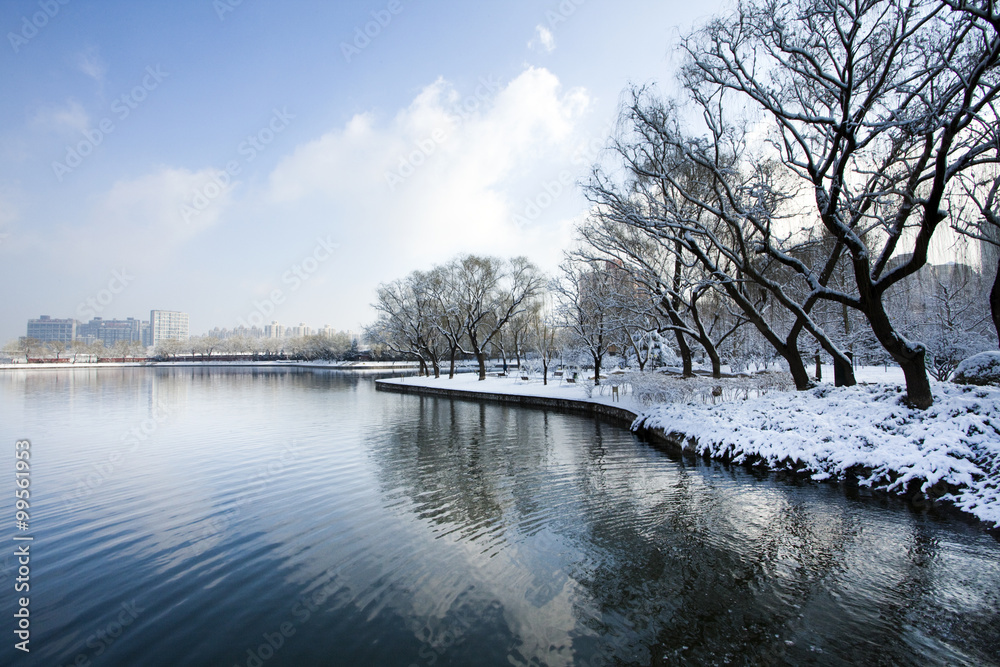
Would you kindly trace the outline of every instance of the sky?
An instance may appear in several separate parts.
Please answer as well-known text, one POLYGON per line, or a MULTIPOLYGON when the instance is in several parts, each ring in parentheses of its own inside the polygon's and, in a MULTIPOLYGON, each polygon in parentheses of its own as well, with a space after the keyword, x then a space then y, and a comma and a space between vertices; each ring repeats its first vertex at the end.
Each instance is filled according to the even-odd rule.
POLYGON ((0 310, 0 344, 24 334, 29 317, 148 318, 150 308, 189 312, 192 333, 274 321, 356 331, 376 317, 370 306, 378 285, 467 253, 528 257, 544 270, 554 273, 588 207, 579 188, 607 143, 623 91, 630 85, 655 85, 666 94, 674 90, 678 37, 721 9, 723 0, 703 2, 579 0, 468 2, 397 0, 330 2, 243 0, 183 0, 167 3, 67 0, 4 1, 0 6, 0 81, 0 273, 6 287, 0 310))

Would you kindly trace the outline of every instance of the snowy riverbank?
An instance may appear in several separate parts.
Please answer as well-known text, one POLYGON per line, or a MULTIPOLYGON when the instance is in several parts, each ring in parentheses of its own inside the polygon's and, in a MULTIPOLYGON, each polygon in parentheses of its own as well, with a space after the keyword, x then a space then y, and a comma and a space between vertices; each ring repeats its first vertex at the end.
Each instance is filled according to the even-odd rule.
POLYGON ((440 379, 411 377, 380 381, 443 390, 542 397, 614 405, 638 415, 632 427, 659 430, 686 450, 735 462, 764 465, 775 470, 787 469, 809 474, 816 480, 854 478, 863 486, 898 494, 924 493, 950 502, 994 528, 1000 528, 1000 388, 934 383, 935 405, 923 412, 906 407, 896 377, 879 369, 866 369, 858 378, 868 380, 887 375, 882 383, 839 389, 827 384, 806 392, 772 391, 761 397, 717 403, 691 402, 643 406, 623 387, 620 401, 614 400, 609 387, 597 387, 554 381, 543 387, 541 381, 491 377, 481 382, 472 374, 440 379))
POLYGON ((315 368, 338 370, 407 371, 415 371, 418 367, 417 362, 394 362, 326 361, 322 360, 306 361, 272 360, 247 360, 239 361, 200 360, 196 361, 160 361, 118 362, 112 361, 90 362, 70 362, 14 363, 0 364, 0 370, 32 370, 51 369, 145 367, 284 367, 315 368))

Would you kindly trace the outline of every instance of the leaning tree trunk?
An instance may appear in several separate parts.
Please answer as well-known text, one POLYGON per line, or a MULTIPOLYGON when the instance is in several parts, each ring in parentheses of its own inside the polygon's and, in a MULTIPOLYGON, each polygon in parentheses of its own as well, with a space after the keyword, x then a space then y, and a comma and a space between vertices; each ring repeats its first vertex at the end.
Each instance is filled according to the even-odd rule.
POLYGON ((885 311, 881 299, 876 297, 861 301, 863 306, 867 306, 863 311, 867 316, 874 335, 888 353, 899 365, 903 371, 906 384, 906 400, 912 407, 923 410, 933 405, 933 397, 925 364, 926 351, 922 344, 915 344, 910 342, 896 332, 885 311))
POLYGON ((797 390, 802 391, 812 388, 814 386, 809 377, 804 363, 796 345, 782 345, 776 349, 785 360, 789 367, 789 370, 797 390))

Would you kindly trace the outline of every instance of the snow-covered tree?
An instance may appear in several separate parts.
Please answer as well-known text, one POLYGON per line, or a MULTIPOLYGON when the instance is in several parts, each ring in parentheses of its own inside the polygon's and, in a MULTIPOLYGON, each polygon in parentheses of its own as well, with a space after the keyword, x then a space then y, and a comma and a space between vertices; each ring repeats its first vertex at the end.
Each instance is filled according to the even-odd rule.
POLYGON ((590 262, 571 257, 563 263, 561 279, 553 282, 553 288, 558 300, 559 325, 564 329, 568 346, 586 351, 594 368, 595 386, 600 384, 602 363, 611 350, 622 348, 623 324, 627 314, 621 307, 623 294, 632 288, 622 271, 609 262, 590 262))
POLYGON ((543 385, 547 385, 547 381, 550 365, 558 354, 561 347, 561 330, 556 326, 551 308, 545 298, 536 301, 529 313, 526 341, 526 349, 536 355, 542 372, 543 385))
POLYGON ((486 380, 486 351, 499 337, 502 329, 515 317, 527 311, 542 287, 543 279, 537 268, 524 257, 516 257, 506 261, 498 258, 469 255, 458 259, 455 265, 456 285, 458 289, 456 299, 463 318, 463 327, 466 340, 479 365, 479 380, 486 380))
POLYGON ((675 142, 688 158, 711 170, 718 202, 737 202, 743 174, 774 158, 794 177, 779 193, 802 203, 802 226, 820 222, 837 241, 826 260, 809 265, 788 252, 776 230, 753 239, 752 250, 784 265, 809 285, 813 297, 842 303, 863 313, 875 337, 904 371, 909 404, 922 409, 934 403, 925 365, 926 346, 905 336, 889 314, 886 293, 926 264, 931 240, 948 215, 947 205, 969 182, 960 178, 998 160, 998 120, 994 104, 1000 87, 1000 9, 995 3, 961 0, 876 0, 852 3, 805 0, 757 0, 744 3, 681 41, 687 57, 681 81, 708 129, 707 144, 697 140, 675 142), (854 281, 849 290, 833 288, 822 279, 843 252, 849 259, 854 281), (767 144, 754 159, 732 143, 750 138, 742 129, 759 120, 752 129, 766 132, 767 144))
POLYGON ((31 337, 22 337, 9 342, 4 346, 4 351, 13 356, 18 356, 23 355, 27 363, 32 353, 36 353, 43 348, 42 342, 35 338, 31 337))
MULTIPOLYGON (((735 325, 745 320, 784 358, 797 388, 805 389, 812 386, 799 350, 801 334, 808 333, 832 356, 850 368, 847 358, 810 315, 819 295, 792 289, 797 276, 783 262, 810 241, 807 236, 786 231, 793 222, 793 193, 785 191, 788 179, 776 161, 760 157, 751 150, 750 128, 729 128, 721 112, 707 107, 705 114, 710 129, 708 138, 692 138, 681 129, 677 108, 638 88, 623 109, 623 131, 615 146, 625 168, 624 178, 614 179, 597 169, 587 191, 602 215, 649 237, 684 266, 691 266, 694 296, 710 290, 723 295, 737 316, 735 325)), ((812 278, 820 286, 825 285, 837 261, 833 260, 812 278)), ((700 330, 705 350, 712 356, 716 342, 700 330)), ((678 331, 683 324, 675 306, 670 316, 678 331)), ((846 384, 855 383, 849 371, 846 384)))

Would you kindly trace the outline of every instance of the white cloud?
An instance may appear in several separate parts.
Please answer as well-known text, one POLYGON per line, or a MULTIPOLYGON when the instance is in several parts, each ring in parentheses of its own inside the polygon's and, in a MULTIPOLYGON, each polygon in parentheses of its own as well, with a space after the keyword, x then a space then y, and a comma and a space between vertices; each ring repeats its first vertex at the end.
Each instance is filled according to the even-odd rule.
POLYGON ((75 222, 60 232, 65 260, 70 262, 111 264, 140 257, 145 266, 159 266, 168 263, 181 245, 217 224, 230 203, 233 187, 223 190, 197 215, 185 220, 181 213, 182 205, 190 203, 195 193, 204 190, 215 174, 215 170, 207 169, 196 171, 163 167, 151 173, 129 180, 118 181, 96 200, 82 222, 75 222))
POLYGON ((540 24, 536 26, 536 34, 528 43, 529 48, 550 53, 555 50, 555 41, 553 33, 547 28, 540 24))
MULTIPOLYGON (((355 328, 372 317, 369 306, 376 285, 466 252, 507 256, 523 253, 547 270, 554 270, 569 242, 572 224, 587 207, 572 182, 585 176, 585 165, 559 186, 563 191, 552 198, 550 185, 560 179, 589 138, 585 124, 592 99, 584 89, 563 89, 557 77, 546 69, 528 68, 510 82, 482 80, 463 90, 442 79, 432 82, 390 118, 364 112, 287 154, 262 184, 247 173, 245 181, 213 193, 206 205, 186 223, 181 206, 193 204, 196 193, 206 193, 216 171, 162 167, 133 178, 119 180, 66 219, 67 224, 44 234, 11 229, 31 252, 82 283, 84 296, 102 285, 109 270, 125 268, 136 276, 136 286, 113 305, 123 313, 165 302, 178 290, 188 289, 185 302, 176 306, 201 314, 205 326, 234 325, 264 295, 281 288, 286 298, 275 318, 355 328), (341 246, 300 289, 292 290, 284 275, 310 253, 321 237, 341 246), (540 197, 551 200, 526 222, 515 219, 540 197)), ((73 308, 82 296, 75 293, 68 302, 73 308)))
POLYGON ((565 246, 565 228, 555 221, 526 228, 514 222, 524 198, 538 192, 566 166, 580 139, 581 120, 591 101, 584 89, 562 90, 557 77, 544 68, 528 68, 507 85, 482 79, 473 91, 459 91, 442 79, 430 84, 389 122, 381 123, 371 114, 356 115, 346 125, 298 148, 271 173, 268 198, 273 205, 297 205, 317 211, 335 211, 344 234, 362 230, 378 243, 382 253, 417 259, 415 266, 425 266, 460 252, 522 253, 531 255, 543 246, 554 254, 565 246))
POLYGON ((69 99, 65 105, 42 107, 36 111, 30 122, 36 129, 64 134, 70 133, 77 134, 87 129, 90 124, 90 118, 83 106, 75 100, 69 99))

